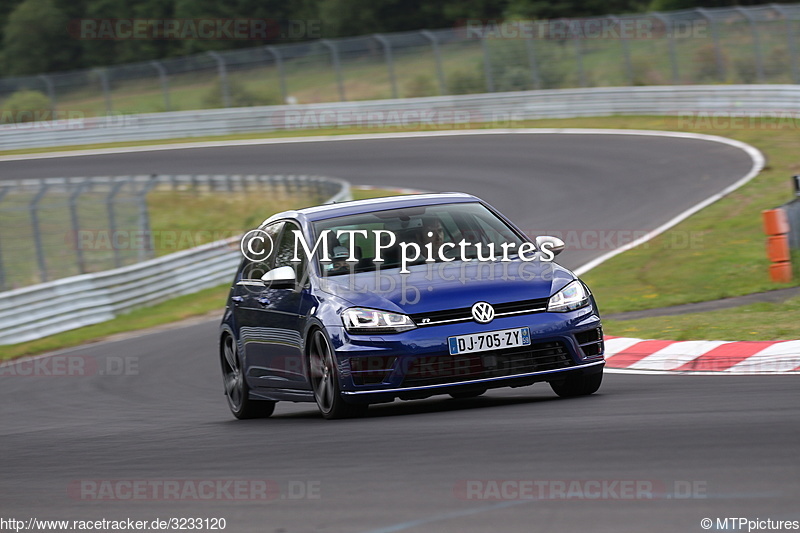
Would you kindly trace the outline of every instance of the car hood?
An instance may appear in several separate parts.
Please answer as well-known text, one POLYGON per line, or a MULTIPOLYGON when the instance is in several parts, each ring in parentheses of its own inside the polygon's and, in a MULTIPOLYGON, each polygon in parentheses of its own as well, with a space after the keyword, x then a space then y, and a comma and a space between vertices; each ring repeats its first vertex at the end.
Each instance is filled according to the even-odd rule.
POLYGON ((576 278, 572 272, 555 263, 535 261, 529 262, 513 261, 504 263, 455 262, 451 263, 431 263, 409 267, 409 274, 400 274, 398 269, 358 273, 353 275, 333 276, 321 280, 321 289, 345 301, 346 305, 373 308, 409 314, 469 307, 479 300, 493 304, 549 297, 576 278))

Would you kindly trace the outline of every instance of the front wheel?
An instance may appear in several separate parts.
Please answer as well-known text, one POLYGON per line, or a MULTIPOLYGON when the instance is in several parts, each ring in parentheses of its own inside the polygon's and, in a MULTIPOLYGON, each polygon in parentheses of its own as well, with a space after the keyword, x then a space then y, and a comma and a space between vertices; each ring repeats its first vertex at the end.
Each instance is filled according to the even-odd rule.
POLYGON ((315 330, 309 340, 308 358, 309 362, 311 382, 316 402, 323 417, 329 419, 356 417, 365 414, 368 408, 368 404, 350 404, 345 402, 340 392, 337 368, 335 362, 332 348, 326 336, 322 330, 315 330))
POLYGON ((563 381, 554 382, 550 382, 550 386, 557 395, 564 398, 590 395, 596 392, 602 383, 603 371, 587 375, 581 375, 569 378, 563 381))
POLYGON ((243 373, 236 343, 232 335, 226 335, 223 340, 221 363, 223 376, 224 391, 230 409, 233 415, 238 419, 267 418, 274 412, 276 401, 257 401, 249 398, 249 388, 243 373))

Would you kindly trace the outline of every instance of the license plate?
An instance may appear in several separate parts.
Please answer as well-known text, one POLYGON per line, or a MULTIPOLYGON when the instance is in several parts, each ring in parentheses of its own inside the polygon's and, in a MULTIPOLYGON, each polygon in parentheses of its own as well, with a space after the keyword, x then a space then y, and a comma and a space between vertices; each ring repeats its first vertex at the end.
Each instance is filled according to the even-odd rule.
POLYGON ((529 327, 518 328, 494 331, 482 333, 463 335, 448 337, 449 355, 455 355, 523 346, 527 346, 531 344, 529 327))

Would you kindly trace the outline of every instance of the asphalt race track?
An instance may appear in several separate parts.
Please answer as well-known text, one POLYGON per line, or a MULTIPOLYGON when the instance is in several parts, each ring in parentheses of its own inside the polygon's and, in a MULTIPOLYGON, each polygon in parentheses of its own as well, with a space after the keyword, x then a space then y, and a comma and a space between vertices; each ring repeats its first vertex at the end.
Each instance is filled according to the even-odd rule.
MULTIPOLYGON (((702 518, 800 520, 800 404, 796 376, 704 376, 608 374, 599 393, 589 398, 559 400, 546 385, 495 391, 468 401, 443 397, 373 406, 365 419, 324 421, 313 404, 279 404, 272 419, 235 422, 225 405, 216 350, 216 321, 68 350, 57 357, 0 369, 0 517, 83 520, 113 519, 226 518, 228 531, 388 533, 393 532, 700 532, 702 518), (129 487, 163 483, 181 487, 180 500, 135 495, 129 487), (238 496, 218 489, 210 500, 192 500, 190 488, 210 483, 217 489, 229 481, 249 488, 238 496), (87 375, 41 376, 61 364, 79 365, 87 375)), ((527 230, 648 231, 741 178, 752 166, 748 156, 736 148, 704 141, 650 137, 579 135, 489 135, 481 136, 329 142, 176 150, 0 163, 0 179, 152 173, 315 173, 343 177, 354 183, 465 191, 485 198, 527 230)), ((591 247, 565 252, 563 263, 573 268, 609 250, 591 247)))

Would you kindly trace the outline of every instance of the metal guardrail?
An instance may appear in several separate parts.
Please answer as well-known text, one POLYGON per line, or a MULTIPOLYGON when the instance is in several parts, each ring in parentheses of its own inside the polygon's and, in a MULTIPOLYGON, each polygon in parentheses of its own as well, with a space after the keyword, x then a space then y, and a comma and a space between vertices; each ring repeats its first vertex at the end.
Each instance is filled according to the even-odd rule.
POLYGON ((0 126, 0 146, 6 150, 128 141, 154 140, 302 129, 331 128, 363 128, 367 130, 384 126, 412 126, 488 123, 496 127, 512 126, 516 121, 543 118, 620 115, 664 115, 696 117, 704 112, 746 116, 800 113, 800 85, 709 85, 705 86, 655 86, 548 90, 319 104, 270 106, 103 117, 73 121, 65 120, 0 126))
MULTIPOLYGON (((232 273, 240 259, 237 236, 131 265, 101 272, 70 277, 0 293, 0 345, 15 344, 105 321, 136 308, 222 284, 231 279, 232 273)), ((330 186, 331 193, 328 202, 351 199, 349 183, 339 179, 315 177, 330 186)))
POLYGON ((788 236, 789 245, 792 250, 800 250, 800 198, 798 198, 779 207, 784 210, 786 214, 790 229, 788 236))
POLYGON ((0 292, 66 277, 117 268, 150 259, 169 250, 175 251, 236 235, 241 227, 217 228, 194 227, 197 234, 160 227, 151 232, 150 204, 207 200, 211 195, 237 193, 252 198, 259 197, 269 201, 271 209, 283 204, 306 205, 322 203, 345 187, 338 180, 302 175, 142 175, 131 176, 30 179, 26 180, 0 180, 0 292))

